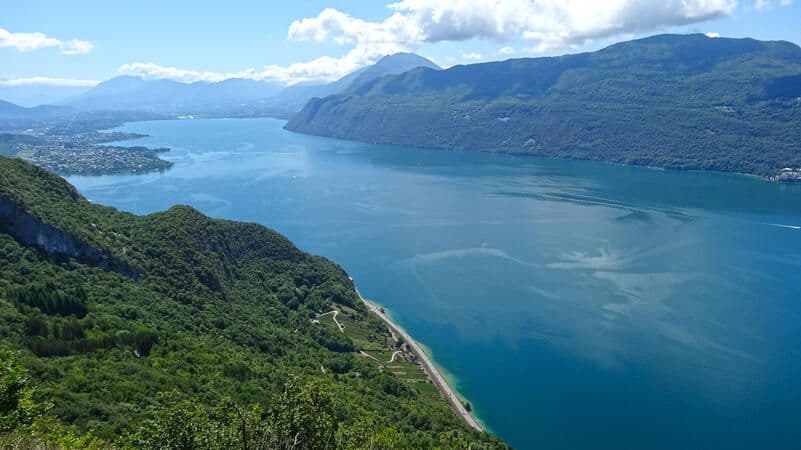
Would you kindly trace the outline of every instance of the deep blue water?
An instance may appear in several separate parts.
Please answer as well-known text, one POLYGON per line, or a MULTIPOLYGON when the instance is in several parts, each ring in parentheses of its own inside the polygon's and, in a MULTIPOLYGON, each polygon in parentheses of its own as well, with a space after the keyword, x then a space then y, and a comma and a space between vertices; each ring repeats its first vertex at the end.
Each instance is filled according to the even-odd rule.
POLYGON ((708 449, 801 448, 801 228, 801 186, 779 185, 744 176, 690 172, 674 172, 590 162, 371 145, 300 135, 282 130, 283 122, 269 119, 140 122, 120 128, 153 136, 127 144, 173 147, 165 156, 176 164, 166 173, 134 176, 74 177, 70 179, 90 200, 138 213, 152 213, 178 203, 191 205, 212 216, 262 223, 288 236, 304 250, 328 256, 346 268, 365 295, 378 301, 414 336, 427 346, 489 428, 518 448, 579 449, 708 449))

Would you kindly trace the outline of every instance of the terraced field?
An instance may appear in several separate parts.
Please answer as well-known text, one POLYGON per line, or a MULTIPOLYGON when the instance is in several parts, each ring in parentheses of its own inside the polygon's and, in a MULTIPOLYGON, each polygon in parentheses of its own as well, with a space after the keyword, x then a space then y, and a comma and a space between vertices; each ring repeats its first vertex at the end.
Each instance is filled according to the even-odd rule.
POLYGON ((321 325, 336 331, 340 330, 337 322, 343 327, 342 332, 352 339, 359 354, 373 362, 379 369, 392 373, 421 393, 441 399, 441 395, 425 373, 413 360, 410 352, 399 342, 394 339, 390 340, 384 346, 379 343, 380 339, 376 339, 376 333, 361 323, 353 320, 355 311, 345 306, 339 305, 336 315, 333 311, 322 314, 318 317, 321 325))

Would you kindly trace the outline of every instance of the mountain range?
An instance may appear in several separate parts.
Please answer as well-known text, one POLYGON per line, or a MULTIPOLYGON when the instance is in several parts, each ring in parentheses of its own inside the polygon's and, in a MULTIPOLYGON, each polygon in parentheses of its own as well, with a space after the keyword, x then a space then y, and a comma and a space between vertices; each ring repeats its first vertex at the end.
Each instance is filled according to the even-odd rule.
POLYGON ((384 56, 374 64, 359 69, 332 83, 317 84, 303 83, 283 88, 278 84, 255 80, 234 78, 218 82, 204 82, 184 83, 164 79, 148 80, 131 76, 120 76, 101 83, 88 91, 66 102, 67 106, 80 110, 132 110, 161 113, 190 114, 235 114, 241 111, 258 112, 275 115, 289 115, 299 110, 313 97, 323 97, 339 93, 353 86, 362 84, 385 75, 397 74, 419 67, 438 68, 434 63, 417 55, 406 53, 384 56))
POLYGON ((25 108, 5 102, 0 103, 0 125, 10 130, 30 127, 30 121, 113 111, 141 112, 169 117, 179 114, 212 117, 241 117, 270 116, 290 119, 285 128, 293 131, 369 142, 440 148, 482 150, 627 163, 675 169, 703 169, 772 176, 784 167, 801 167, 801 48, 791 43, 722 38, 694 35, 661 35, 619 43, 595 52, 544 58, 525 58, 453 67, 443 70, 425 58, 407 52, 391 55, 329 84, 303 83, 284 88, 256 80, 231 79, 215 83, 184 83, 124 76, 108 80, 59 107, 45 106, 25 108))
POLYGON ((243 103, 273 95, 280 90, 280 85, 254 80, 233 78, 218 82, 203 82, 185 83, 164 79, 147 80, 133 76, 119 76, 103 82, 81 95, 66 102, 66 105, 82 110, 130 110, 171 113, 216 111, 229 109, 243 103))
POLYGON ((40 105, 50 105, 59 104, 68 99, 76 97, 88 91, 92 86, 66 86, 42 84, 28 84, 6 85, 0 82, 0 99, 26 107, 32 107, 40 105))
POLYGON ((61 116, 71 111, 71 108, 61 106, 49 105, 41 105, 33 107, 25 107, 6 101, 0 100, 0 119, 24 119, 35 118, 40 119, 61 116))
POLYGON ((455 149, 472 149, 619 162, 679 169, 702 169, 771 175, 784 166, 801 167, 801 48, 791 43, 709 37, 700 35, 661 35, 617 44, 595 52, 544 58, 527 58, 455 67, 438 71, 421 68, 367 82, 336 95, 312 100, 286 124, 287 130, 368 142, 455 149))

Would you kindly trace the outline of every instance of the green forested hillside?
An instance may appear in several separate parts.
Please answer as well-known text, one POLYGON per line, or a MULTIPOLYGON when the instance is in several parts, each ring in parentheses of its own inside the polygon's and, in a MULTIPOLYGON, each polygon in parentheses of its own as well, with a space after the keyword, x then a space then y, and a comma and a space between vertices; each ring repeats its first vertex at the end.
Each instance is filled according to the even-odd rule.
POLYGON ((499 151, 608 161, 682 169, 707 169, 773 176, 782 167, 801 167, 801 48, 788 42, 763 42, 750 39, 709 38, 703 35, 664 35, 621 43, 596 52, 548 58, 513 59, 507 61, 454 67, 440 71, 417 69, 394 77, 385 77, 336 96, 312 100, 286 126, 295 131, 371 142, 430 147, 499 151))
POLYGON ((379 348, 388 345, 386 327, 361 304, 346 273, 330 261, 302 252, 282 236, 259 225, 211 219, 182 205, 151 216, 136 216, 87 202, 64 180, 24 162, 0 157, 0 373, 0 445, 69 447, 106 446, 141 448, 454 448, 491 448, 503 445, 489 435, 469 430, 429 386, 409 383, 357 351, 366 341, 379 348), (350 335, 314 318, 336 308, 361 332, 358 347, 350 335))

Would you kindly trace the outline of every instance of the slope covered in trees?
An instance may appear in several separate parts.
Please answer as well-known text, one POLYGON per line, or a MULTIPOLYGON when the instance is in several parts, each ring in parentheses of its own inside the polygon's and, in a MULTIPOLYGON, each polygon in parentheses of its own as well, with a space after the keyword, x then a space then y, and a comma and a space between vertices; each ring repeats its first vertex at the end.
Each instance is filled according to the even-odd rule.
POLYGON ((387 328, 361 304, 346 273, 328 260, 302 252, 280 234, 258 225, 211 219, 182 205, 150 216, 136 216, 89 203, 64 180, 25 162, 0 157, 0 376, 1 382, 0 445, 111 446, 139 448, 467 448, 491 448, 503 446, 496 438, 468 429, 433 391, 408 383, 357 352, 352 338, 314 320, 318 313, 347 308, 349 319, 365 330, 360 339, 386 346, 387 328))
POLYGON ((681 169, 701 169, 740 172, 768 176, 785 167, 801 167, 801 48, 788 42, 763 42, 750 39, 709 38, 703 35, 663 35, 617 44, 596 52, 548 58, 513 59, 507 61, 454 67, 440 71, 417 69, 397 76, 378 79, 336 96, 312 100, 287 125, 288 130, 370 142, 455 149, 473 149, 609 161, 681 169))

